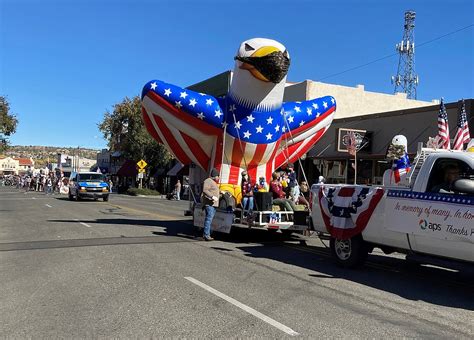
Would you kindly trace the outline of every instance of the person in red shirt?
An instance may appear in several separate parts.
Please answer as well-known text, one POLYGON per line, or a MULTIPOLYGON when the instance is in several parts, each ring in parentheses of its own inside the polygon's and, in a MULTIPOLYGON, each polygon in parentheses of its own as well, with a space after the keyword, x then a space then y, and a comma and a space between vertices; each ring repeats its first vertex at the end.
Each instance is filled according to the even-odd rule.
POLYGON ((285 198, 286 196, 281 183, 279 179, 280 179, 279 173, 275 172, 272 175, 272 180, 270 184, 270 192, 272 192, 273 196, 273 203, 277 205, 279 205, 282 210, 290 211, 294 211, 296 208, 296 206, 294 202, 290 200, 285 198))

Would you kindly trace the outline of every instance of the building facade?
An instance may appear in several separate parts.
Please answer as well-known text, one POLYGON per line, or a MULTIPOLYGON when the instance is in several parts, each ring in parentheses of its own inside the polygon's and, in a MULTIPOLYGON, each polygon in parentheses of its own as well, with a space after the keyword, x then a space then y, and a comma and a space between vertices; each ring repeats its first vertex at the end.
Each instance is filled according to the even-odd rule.
MULTIPOLYGON (((425 146, 430 137, 434 138, 438 133, 437 120, 440 104, 416 108, 386 112, 334 120, 330 128, 315 146, 308 152, 305 162, 305 167, 311 172, 321 173, 330 183, 354 183, 354 157, 349 155, 343 144, 344 133, 350 130, 354 130, 365 138, 363 142, 367 145, 357 153, 357 183, 382 184, 383 172, 392 165, 385 159, 388 146, 394 136, 400 134, 406 136, 408 141, 408 153, 412 161, 418 149, 418 143, 422 142, 425 146)), ((458 114, 461 105, 460 101, 445 104, 447 112, 451 139, 455 137, 458 114)), ((468 124, 472 135, 474 128, 474 122, 472 111, 474 104, 473 98, 465 101, 468 124)))
POLYGON ((86 158, 76 155, 72 155, 57 153, 57 166, 63 173, 65 177, 69 176, 73 171, 78 172, 84 172, 91 171, 91 168, 95 166, 96 160, 86 158))
POLYGON ((0 158, 0 175, 18 175, 19 173, 20 167, 18 159, 16 159, 9 157, 3 157, 5 158, 0 158))

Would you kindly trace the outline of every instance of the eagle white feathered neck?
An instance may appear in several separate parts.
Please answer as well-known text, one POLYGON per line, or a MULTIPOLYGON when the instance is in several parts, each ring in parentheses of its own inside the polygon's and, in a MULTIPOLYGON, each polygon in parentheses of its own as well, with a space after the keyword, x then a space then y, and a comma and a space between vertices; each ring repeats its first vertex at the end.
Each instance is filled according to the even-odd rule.
POLYGON ((233 101, 247 108, 257 111, 270 111, 278 109, 282 106, 286 80, 286 76, 277 84, 270 82, 264 82, 255 78, 249 71, 240 68, 237 61, 232 76, 229 94, 233 101))

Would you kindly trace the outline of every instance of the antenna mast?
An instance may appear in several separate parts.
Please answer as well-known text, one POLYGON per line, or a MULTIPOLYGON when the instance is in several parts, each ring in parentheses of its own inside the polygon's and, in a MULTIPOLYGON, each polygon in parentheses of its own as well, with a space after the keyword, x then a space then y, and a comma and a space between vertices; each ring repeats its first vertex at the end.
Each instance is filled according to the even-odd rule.
POLYGON ((402 92, 406 93, 408 99, 416 99, 417 96, 416 91, 416 86, 418 85, 419 81, 418 75, 415 74, 415 41, 414 37, 415 17, 415 12, 411 10, 405 12, 405 16, 404 33, 402 41, 396 45, 396 49, 399 54, 399 59, 397 75, 391 77, 392 82, 395 86, 394 93, 398 92, 402 92))

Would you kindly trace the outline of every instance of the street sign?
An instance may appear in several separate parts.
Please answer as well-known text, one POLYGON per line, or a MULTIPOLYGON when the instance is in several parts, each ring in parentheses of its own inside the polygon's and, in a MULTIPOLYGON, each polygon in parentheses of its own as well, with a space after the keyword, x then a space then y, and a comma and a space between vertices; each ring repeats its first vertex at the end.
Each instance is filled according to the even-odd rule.
POLYGON ((138 172, 140 173, 144 173, 147 171, 144 169, 139 169, 138 172))
POLYGON ((138 179, 143 179, 144 176, 142 172, 138 173, 138 179))
POLYGON ((137 163, 137 164, 140 169, 144 169, 147 165, 147 164, 143 159, 138 162, 137 163))

